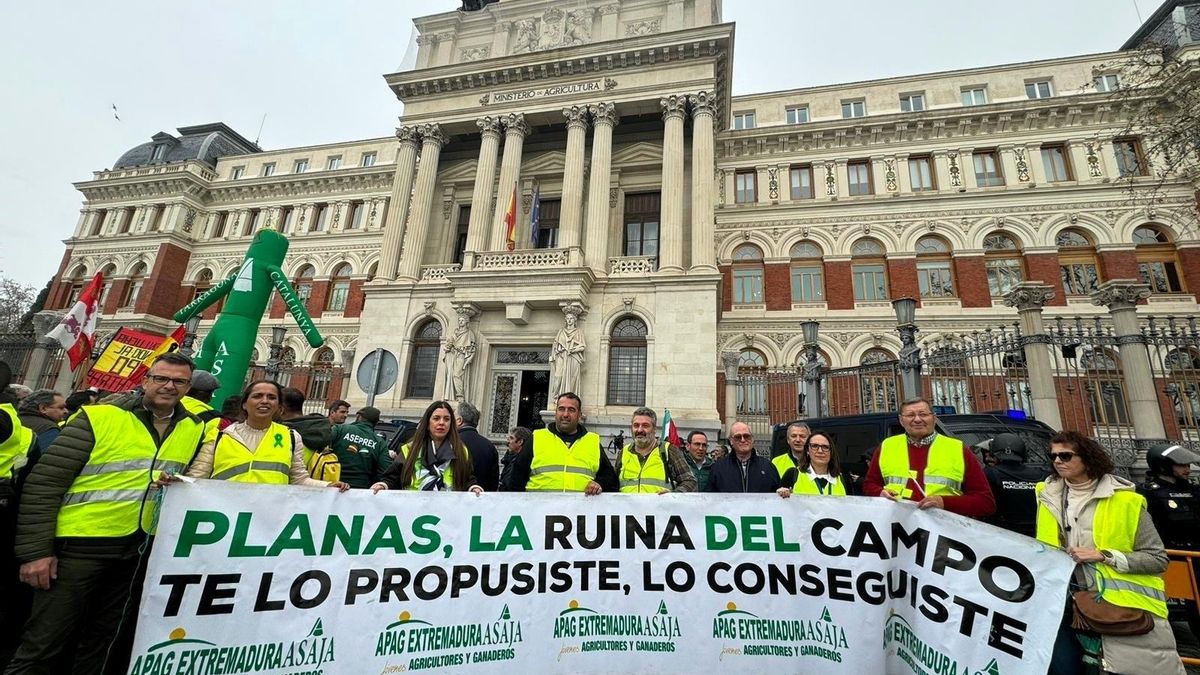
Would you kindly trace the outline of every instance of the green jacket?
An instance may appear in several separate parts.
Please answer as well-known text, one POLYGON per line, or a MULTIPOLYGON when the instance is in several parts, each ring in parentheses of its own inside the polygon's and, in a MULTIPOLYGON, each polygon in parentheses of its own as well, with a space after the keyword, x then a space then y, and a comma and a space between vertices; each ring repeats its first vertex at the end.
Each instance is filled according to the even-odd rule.
POLYGON ((314 413, 283 421, 284 425, 298 432, 305 447, 312 451, 319 452, 331 446, 333 438, 331 424, 325 415, 314 413))
POLYGON ((341 464, 341 480, 354 488, 362 489, 369 488, 390 465, 391 460, 385 440, 375 432, 372 424, 364 421, 346 424, 336 425, 332 428, 333 442, 332 447, 341 464))

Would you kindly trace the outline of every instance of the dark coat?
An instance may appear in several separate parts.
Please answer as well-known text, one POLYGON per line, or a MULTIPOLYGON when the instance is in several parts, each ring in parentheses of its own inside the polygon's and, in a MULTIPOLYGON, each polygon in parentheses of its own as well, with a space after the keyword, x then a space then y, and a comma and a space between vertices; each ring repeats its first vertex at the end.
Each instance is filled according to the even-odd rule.
POLYGON ((493 492, 498 490, 499 480, 499 457, 495 446, 492 442, 485 438, 473 427, 465 425, 459 429, 459 437, 468 450, 477 482, 485 492, 493 492))
POLYGON ((738 493, 774 493, 780 486, 780 478, 774 463, 756 453, 750 457, 743 484, 743 474, 740 462, 734 453, 730 453, 712 466, 707 492, 738 493))

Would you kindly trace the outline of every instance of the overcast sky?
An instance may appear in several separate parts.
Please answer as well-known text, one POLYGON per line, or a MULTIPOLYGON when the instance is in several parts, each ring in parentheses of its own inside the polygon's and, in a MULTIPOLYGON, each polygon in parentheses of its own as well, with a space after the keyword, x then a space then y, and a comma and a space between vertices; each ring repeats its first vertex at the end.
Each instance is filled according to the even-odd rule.
MULTIPOLYGON (((83 200, 72 184, 110 166, 123 152, 161 130, 174 134, 177 127, 221 120, 253 140, 265 115, 260 144, 269 149, 383 136, 392 133, 400 107, 380 77, 402 63, 412 35, 411 17, 457 8, 457 0, 379 0, 331 3, 323 0, 93 1, 72 0, 64 2, 0 2, 0 24, 10 26, 0 44, 0 88, 6 105, 0 106, 0 207, 0 274, 40 288, 55 273, 83 200)), ((1001 4, 967 0, 864 0, 824 3, 807 0, 724 0, 724 20, 737 22, 734 93, 740 94, 1115 50, 1129 37, 1160 3, 1156 0, 1009 0, 1001 4)))

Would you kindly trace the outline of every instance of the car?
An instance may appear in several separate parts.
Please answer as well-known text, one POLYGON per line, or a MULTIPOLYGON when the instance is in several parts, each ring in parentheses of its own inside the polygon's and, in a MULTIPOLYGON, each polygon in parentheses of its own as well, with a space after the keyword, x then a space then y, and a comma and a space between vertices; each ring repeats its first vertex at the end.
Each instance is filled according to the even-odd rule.
POLYGON ((393 458, 398 455, 401 447, 411 438, 417 427, 417 423, 413 421, 399 418, 386 420, 377 425, 375 431, 382 436, 393 458))
MULTIPOLYGON (((970 414, 939 414, 937 418, 937 432, 957 438, 978 451, 978 446, 987 442, 1000 433, 1014 433, 1026 441, 1028 463, 1045 466, 1050 440, 1056 431, 1041 421, 1003 412, 970 414)), ((863 475, 870 457, 885 437, 903 433, 897 412, 887 412, 800 420, 813 430, 829 434, 837 451, 842 465, 856 475, 863 475)), ((792 422, 773 425, 771 455, 773 457, 789 452, 785 430, 792 422)))

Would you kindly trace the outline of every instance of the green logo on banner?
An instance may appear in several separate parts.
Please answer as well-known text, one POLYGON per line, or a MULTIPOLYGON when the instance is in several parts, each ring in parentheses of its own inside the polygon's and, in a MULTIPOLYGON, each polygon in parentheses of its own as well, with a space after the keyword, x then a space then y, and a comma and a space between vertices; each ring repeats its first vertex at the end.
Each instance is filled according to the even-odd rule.
POLYGON ((438 668, 512 660, 516 655, 515 645, 523 641, 521 622, 512 618, 509 608, 505 603, 496 621, 488 623, 469 623, 438 625, 416 618, 407 610, 400 612, 397 621, 391 622, 377 636, 376 656, 404 655, 409 657, 408 670, 438 668))
POLYGON ((803 657, 814 657, 836 663, 842 663, 842 650, 849 648, 845 630, 834 622, 828 608, 824 607, 817 619, 782 619, 763 617, 737 607, 736 603, 728 602, 725 609, 713 616, 712 638, 734 643, 722 646, 720 659, 731 656, 761 656, 786 658, 803 657))
POLYGON ((322 621, 319 617, 314 624, 307 637, 319 637, 323 635, 323 625, 322 621))
POLYGON ((283 641, 230 645, 219 645, 211 641, 189 637, 183 626, 172 630, 166 640, 150 646, 144 653, 137 655, 130 668, 129 675, 152 675, 160 673, 179 672, 179 664, 190 663, 198 669, 216 663, 218 658, 224 664, 225 672, 252 673, 300 668, 314 672, 335 660, 334 638, 323 636, 323 622, 319 617, 306 638, 296 641, 283 641))
POLYGON ((891 613, 885 623, 884 634, 884 649, 894 649, 897 656, 916 672, 949 673, 971 673, 975 675, 1000 675, 1000 666, 994 658, 981 670, 970 669, 950 655, 931 646, 921 638, 901 615, 891 613))
POLYGON ((664 601, 660 600, 657 609, 651 614, 614 614, 604 613, 581 606, 577 600, 570 600, 567 608, 560 612, 554 626, 553 638, 565 641, 560 650, 560 661, 563 655, 586 652, 614 652, 619 651, 670 652, 676 651, 675 639, 682 637, 680 619, 671 615, 664 601))

